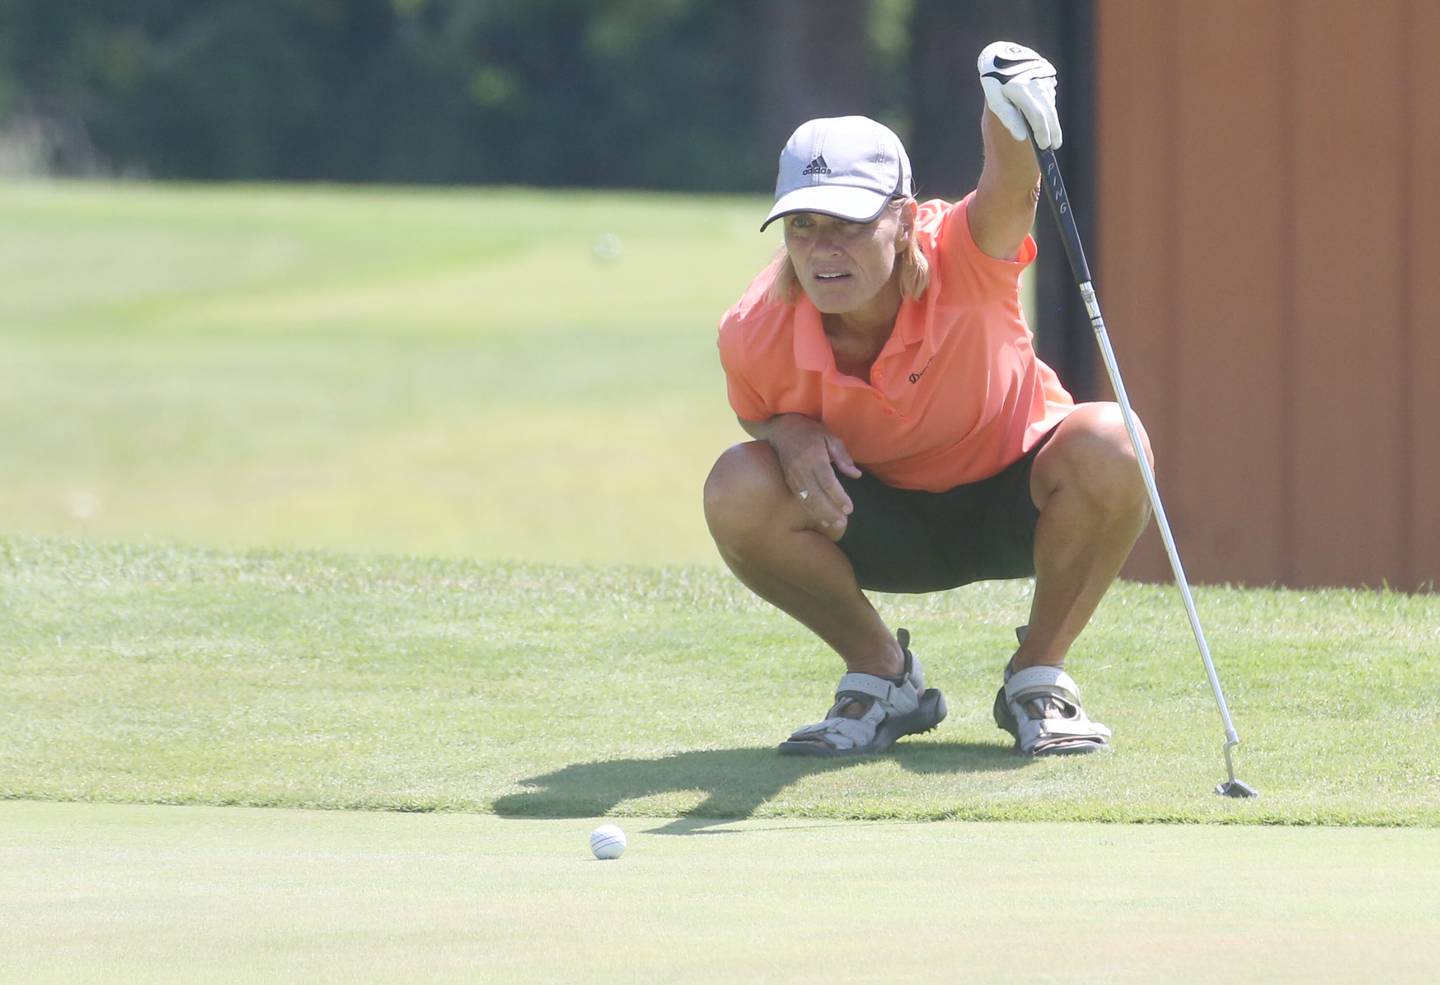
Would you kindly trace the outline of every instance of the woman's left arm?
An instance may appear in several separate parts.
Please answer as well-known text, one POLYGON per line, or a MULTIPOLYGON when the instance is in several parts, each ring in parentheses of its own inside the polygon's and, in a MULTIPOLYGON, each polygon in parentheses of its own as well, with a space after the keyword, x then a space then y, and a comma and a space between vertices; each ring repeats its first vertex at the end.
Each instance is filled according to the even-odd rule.
POLYGON ((1039 171, 1030 142, 1031 131, 1040 147, 1059 148, 1062 139, 1055 99, 1055 70, 1050 63, 1031 49, 1007 42, 994 42, 979 55, 978 67, 986 98, 981 127, 985 159, 976 194, 967 212, 972 239, 985 254, 1002 259, 1015 259, 1032 226, 1039 195, 1039 171))

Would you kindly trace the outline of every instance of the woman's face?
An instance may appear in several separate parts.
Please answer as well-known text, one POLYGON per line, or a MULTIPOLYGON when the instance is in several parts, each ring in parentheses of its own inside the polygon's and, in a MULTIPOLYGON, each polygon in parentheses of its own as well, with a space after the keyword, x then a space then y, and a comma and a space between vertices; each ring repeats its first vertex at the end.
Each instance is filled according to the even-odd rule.
POLYGON ((887 207, 878 218, 868 223, 854 222, 816 213, 795 213, 784 218, 784 242, 799 281, 810 300, 824 314, 841 314, 857 310, 872 300, 890 280, 894 271, 897 252, 905 246, 901 208, 887 207))

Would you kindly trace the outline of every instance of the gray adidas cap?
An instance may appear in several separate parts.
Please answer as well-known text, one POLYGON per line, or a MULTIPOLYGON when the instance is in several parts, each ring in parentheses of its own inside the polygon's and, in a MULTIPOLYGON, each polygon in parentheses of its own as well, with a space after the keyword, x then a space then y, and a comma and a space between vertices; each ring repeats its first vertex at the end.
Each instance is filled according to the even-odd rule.
POLYGON ((761 227, 762 231, 777 218, 797 212, 814 212, 865 223, 877 218, 890 198, 913 195, 913 175, 906 151, 895 133, 883 125, 862 115, 813 119, 801 125, 792 135, 780 155, 774 205, 761 227))

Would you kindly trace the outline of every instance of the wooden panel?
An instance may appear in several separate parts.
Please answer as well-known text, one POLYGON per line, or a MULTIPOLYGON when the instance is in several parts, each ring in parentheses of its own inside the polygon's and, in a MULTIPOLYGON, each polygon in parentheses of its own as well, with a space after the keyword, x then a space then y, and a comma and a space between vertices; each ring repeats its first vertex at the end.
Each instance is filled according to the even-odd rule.
MULTIPOLYGON (((1172 4, 1099 0, 1096 9, 1096 131, 1094 135, 1099 213, 1096 254, 1091 258, 1098 296, 1131 400, 1148 430, 1167 482, 1174 479, 1172 424, 1164 397, 1172 389, 1170 348, 1174 293, 1172 256, 1162 245, 1173 238, 1174 132, 1169 123, 1173 83, 1174 9, 1172 4)), ((1124 572, 1125 577, 1151 581, 1167 579, 1169 569, 1158 537, 1151 530, 1142 539, 1124 572)), ((1108 394, 1108 384, 1101 383, 1096 390, 1108 394)))
MULTIPOLYGON (((1101 203, 1097 281, 1128 386, 1157 446, 1162 490, 1192 579, 1295 584, 1440 584, 1440 333, 1431 329, 1440 296, 1440 119, 1426 95, 1440 90, 1440 66, 1429 49, 1440 35, 1440 4, 1419 0, 1271 0, 1177 5, 1098 0, 1097 167, 1101 203), (1269 65, 1271 85, 1247 85, 1233 65, 1269 65), (1373 65, 1388 65, 1383 86, 1373 77, 1373 65)), ((1125 574, 1150 579, 1168 574, 1156 537, 1147 534, 1125 574)))
POLYGON ((1440 38, 1440 5, 1430 0, 1410 0, 1408 32, 1411 73, 1409 107, 1403 118, 1409 128, 1407 187, 1411 201, 1404 203, 1410 246, 1407 367, 1411 383, 1410 418, 1410 510, 1413 535, 1410 568, 1401 587, 1440 586, 1440 459, 1440 163, 1440 113, 1435 112, 1434 97, 1440 90, 1440 63, 1434 56, 1434 46, 1440 38))
POLYGON ((1290 360, 1283 345, 1288 286, 1289 211, 1282 176, 1288 168, 1286 68, 1281 54, 1289 49, 1286 5, 1245 0, 1210 0, 1202 4, 1178 4, 1180 46, 1175 53, 1178 168, 1183 178, 1175 187, 1177 224, 1175 240, 1159 245, 1175 257, 1177 318, 1168 328, 1178 355, 1167 395, 1172 419, 1163 496, 1187 572, 1192 580, 1270 584, 1284 579, 1284 531, 1290 517, 1279 450, 1290 442, 1283 399, 1290 360), (1252 73, 1234 71, 1235 65, 1268 65, 1267 84, 1258 86, 1252 73))
POLYGON ((1311 0, 1293 21, 1296 64, 1294 216, 1296 432, 1289 446, 1298 489, 1291 505, 1297 532, 1293 575, 1302 584, 1376 584, 1393 575, 1405 535, 1398 512, 1403 397, 1395 374, 1402 358, 1402 299, 1409 259, 1397 238, 1402 204, 1393 161, 1404 137, 1394 69, 1377 79, 1375 66, 1392 66, 1410 44, 1402 35, 1401 0, 1311 0))

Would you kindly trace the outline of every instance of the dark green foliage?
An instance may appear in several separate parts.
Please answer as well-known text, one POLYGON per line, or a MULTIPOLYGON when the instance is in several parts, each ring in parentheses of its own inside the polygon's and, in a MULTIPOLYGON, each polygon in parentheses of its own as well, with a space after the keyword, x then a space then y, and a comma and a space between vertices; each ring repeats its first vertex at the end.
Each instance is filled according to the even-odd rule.
POLYGON ((916 138, 910 149, 925 194, 960 195, 972 185, 979 161, 973 125, 981 100, 973 81, 973 56, 990 36, 1036 42, 1061 64, 1068 117, 1085 122, 1090 3, 1081 0, 723 0, 61 0, 0 0, 0 157, 28 132, 38 169, 60 174, 133 173, 163 178, 522 184, 753 192, 769 185, 778 144, 805 117, 867 113, 916 138), (912 119, 936 123, 911 134, 912 119))
POLYGON ((691 1, 589 3, 571 0, 228 0, 98 0, 42 3, 8 0, 0 18, 0 130, 8 119, 40 118, 62 129, 49 164, 58 171, 77 170, 77 158, 97 156, 115 170, 182 178, 519 183, 752 190, 769 182, 770 150, 745 149, 755 101, 758 53, 752 43, 759 0, 709 4, 691 1))

